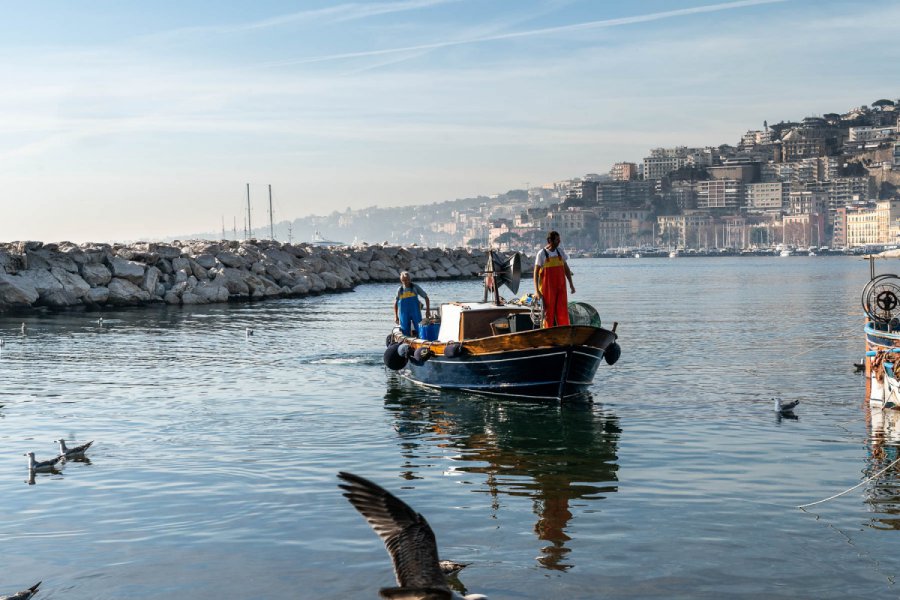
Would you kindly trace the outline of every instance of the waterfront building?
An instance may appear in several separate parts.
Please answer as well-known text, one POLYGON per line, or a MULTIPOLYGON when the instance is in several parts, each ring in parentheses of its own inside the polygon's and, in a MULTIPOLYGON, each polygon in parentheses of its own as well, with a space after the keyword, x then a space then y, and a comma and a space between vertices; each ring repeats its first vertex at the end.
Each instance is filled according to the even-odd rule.
POLYGON ((797 247, 817 247, 825 244, 825 215, 821 212, 786 215, 783 218, 783 243, 797 247))
POLYGON ((900 199, 892 199, 869 204, 847 207, 847 246, 882 245, 896 243, 897 226, 896 222, 900 215, 900 199))
POLYGON ((701 243, 701 232, 706 233, 714 223, 712 217, 705 211, 689 211, 679 215, 663 215, 657 216, 657 234, 664 244, 680 247, 699 247, 701 243))
POLYGON ((849 208, 846 206, 838 208, 835 212, 832 222, 832 240, 831 244, 832 248, 843 248, 848 246, 847 231, 847 216, 849 208))

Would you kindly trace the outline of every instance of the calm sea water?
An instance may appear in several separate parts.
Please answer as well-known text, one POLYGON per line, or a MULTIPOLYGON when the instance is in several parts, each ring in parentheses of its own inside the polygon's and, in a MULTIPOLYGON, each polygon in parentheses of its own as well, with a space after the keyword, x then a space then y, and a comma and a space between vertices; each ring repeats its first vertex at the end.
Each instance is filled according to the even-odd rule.
MULTIPOLYGON (((101 329, 95 312, 0 318, 0 499, 0 595, 44 580, 42 599, 376 598, 377 588, 393 582, 389 560, 378 537, 339 493, 335 473, 345 469, 378 481, 428 517, 445 557, 472 563, 460 576, 462 585, 493 598, 897 598, 900 569, 900 467, 895 467, 842 497, 802 510, 793 507, 832 496, 874 475, 898 457, 898 417, 871 413, 864 402, 864 381, 851 367, 862 355, 860 292, 869 275, 866 263, 846 257, 573 260, 578 299, 596 305, 607 325, 617 320, 623 354, 617 366, 599 368, 591 401, 567 405, 518 402, 420 389, 387 372, 381 364, 384 337, 392 324, 393 285, 367 285, 347 294, 239 305, 106 311, 101 329), (96 440, 85 462, 69 462, 59 474, 39 474, 28 484, 24 451, 49 459, 60 436, 73 443, 96 440), (801 399, 797 420, 778 420, 769 398, 801 399)), ((433 302, 480 297, 478 282, 423 283, 433 302)))

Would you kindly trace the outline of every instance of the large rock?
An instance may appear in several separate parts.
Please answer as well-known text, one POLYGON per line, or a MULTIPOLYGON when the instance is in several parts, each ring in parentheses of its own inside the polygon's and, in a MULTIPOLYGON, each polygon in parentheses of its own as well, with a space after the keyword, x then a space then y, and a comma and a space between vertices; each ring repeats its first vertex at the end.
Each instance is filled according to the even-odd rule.
MULTIPOLYGON (((138 262, 126 260, 117 256, 111 258, 109 262, 113 277, 127 280, 131 282, 139 285, 143 280, 145 272, 145 266, 138 262)), ((113 295, 111 291, 111 303, 113 295)))
POLYGON ((109 297, 109 289, 105 287, 95 287, 89 289, 83 300, 84 303, 89 306, 106 304, 109 297))
POLYGON ((156 266, 149 266, 146 270, 140 287, 152 295, 156 295, 158 282, 162 272, 156 266))
POLYGON ((39 298, 39 294, 32 283, 17 275, 11 275, 4 273, 0 273, 0 310, 7 308, 13 308, 28 307, 34 304, 39 298))
POLYGON ((111 280, 112 276, 111 272, 105 265, 101 264, 88 263, 81 265, 81 276, 91 287, 104 286, 111 280))
POLYGON ((119 277, 114 277, 110 282, 108 286, 109 294, 108 303, 113 305, 124 306, 143 304, 149 302, 151 298, 150 294, 130 281, 119 277))
POLYGON ((225 252, 221 252, 216 256, 217 260, 227 267, 238 269, 242 268, 246 265, 244 259, 236 254, 227 251, 225 252))

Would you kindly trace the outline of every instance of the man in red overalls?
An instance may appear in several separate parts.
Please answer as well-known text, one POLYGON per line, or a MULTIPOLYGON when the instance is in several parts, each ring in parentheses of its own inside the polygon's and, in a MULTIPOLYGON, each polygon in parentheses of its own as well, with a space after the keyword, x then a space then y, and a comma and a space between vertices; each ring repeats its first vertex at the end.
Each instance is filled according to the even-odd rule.
POLYGON ((572 274, 567 264, 568 256, 560 246, 560 236, 558 232, 552 230, 547 237, 548 244, 538 252, 535 262, 534 281, 537 299, 543 299, 544 314, 543 328, 564 325, 569 325, 568 304, 566 286, 567 279, 572 293, 576 293, 572 278, 572 274))

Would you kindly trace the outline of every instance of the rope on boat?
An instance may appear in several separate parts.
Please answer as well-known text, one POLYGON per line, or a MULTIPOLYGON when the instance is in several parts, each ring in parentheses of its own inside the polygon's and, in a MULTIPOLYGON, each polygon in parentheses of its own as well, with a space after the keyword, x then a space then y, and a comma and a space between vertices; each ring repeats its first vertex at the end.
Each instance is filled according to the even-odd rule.
POLYGON ((881 475, 899 463, 900 463, 900 457, 889 464, 888 466, 862 481, 858 484, 848 489, 824 499, 810 503, 796 506, 795 508, 802 509, 830 501, 846 494, 858 488, 881 475))

